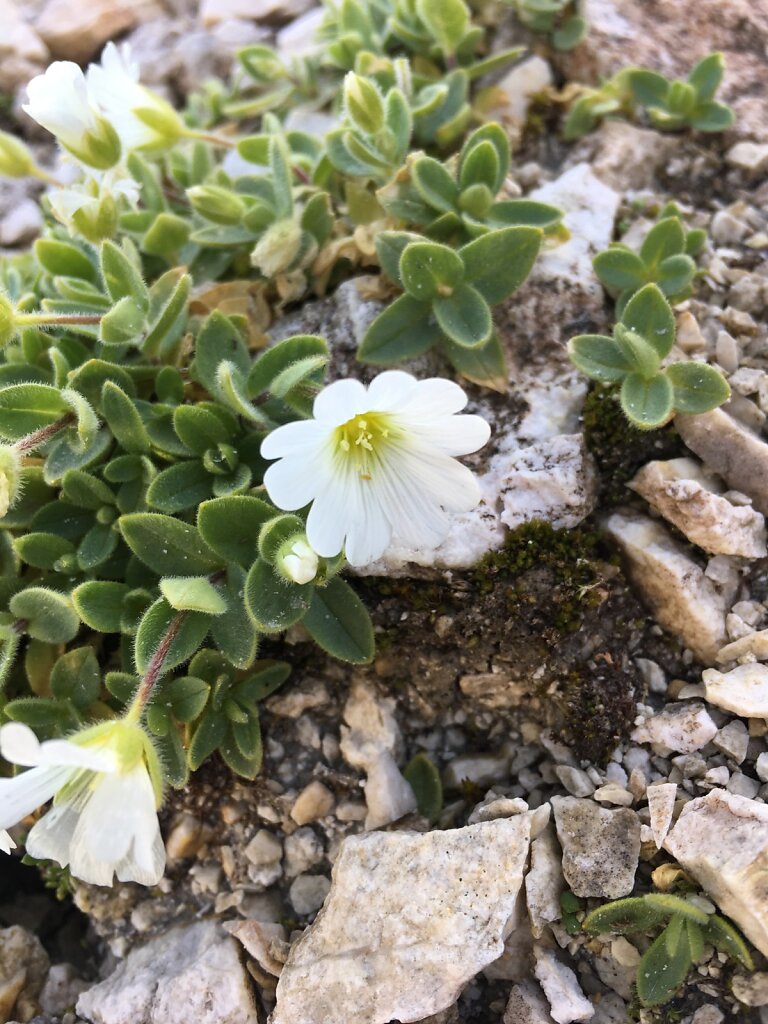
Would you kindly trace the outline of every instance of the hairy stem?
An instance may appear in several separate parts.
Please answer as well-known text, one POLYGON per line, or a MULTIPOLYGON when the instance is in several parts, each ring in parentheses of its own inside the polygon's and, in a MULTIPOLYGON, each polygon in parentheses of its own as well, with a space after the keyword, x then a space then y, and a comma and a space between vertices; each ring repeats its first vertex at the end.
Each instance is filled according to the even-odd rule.
POLYGON ((214 133, 192 130, 190 129, 184 133, 186 137, 203 141, 208 142, 214 145, 225 148, 235 148, 237 144, 232 140, 214 133))
POLYGON ((101 322, 102 314, 61 314, 40 312, 42 313, 17 313, 15 318, 18 325, 48 325, 52 326, 65 325, 96 325, 101 322))
POLYGON ((75 422, 76 418, 73 413, 67 413, 63 417, 56 421, 27 435, 16 442, 14 446, 17 453, 22 455, 34 450, 56 435, 63 429, 71 425, 75 422))
POLYGON ((187 615, 186 611, 179 611, 171 621, 156 650, 152 657, 139 686, 127 716, 129 720, 138 720, 147 704, 155 686, 162 673, 163 666, 171 646, 181 627, 187 615))

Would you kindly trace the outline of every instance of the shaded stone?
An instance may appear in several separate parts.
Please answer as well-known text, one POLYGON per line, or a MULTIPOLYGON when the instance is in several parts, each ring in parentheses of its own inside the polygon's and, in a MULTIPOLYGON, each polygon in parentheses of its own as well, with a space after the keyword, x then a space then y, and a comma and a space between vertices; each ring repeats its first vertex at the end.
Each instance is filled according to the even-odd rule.
POLYGON ((627 808, 606 809, 588 799, 555 796, 551 801, 554 812, 558 838, 563 851, 562 867, 566 882, 577 896, 616 899, 632 892, 640 851, 640 822, 635 812, 627 808))

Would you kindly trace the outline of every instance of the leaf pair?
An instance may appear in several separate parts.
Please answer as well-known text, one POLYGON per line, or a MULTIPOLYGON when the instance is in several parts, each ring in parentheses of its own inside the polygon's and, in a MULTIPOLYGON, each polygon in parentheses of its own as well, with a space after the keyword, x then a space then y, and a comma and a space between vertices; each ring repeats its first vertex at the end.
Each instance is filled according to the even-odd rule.
POLYGON ((659 73, 644 69, 634 69, 629 72, 628 81, 636 102, 646 109, 654 126, 663 130, 676 130, 686 127, 708 133, 722 131, 731 126, 734 120, 734 113, 730 107, 713 99, 721 82, 724 70, 723 54, 715 52, 700 60, 694 67, 685 80, 669 80, 659 73))
POLYGON ((571 339, 567 348, 575 366, 594 380, 608 383, 621 382, 620 399, 622 407, 630 422, 642 429, 653 429, 665 425, 675 412, 700 413, 716 408, 728 399, 730 392, 727 382, 717 370, 705 363, 694 362, 674 363, 662 369, 661 364, 671 350, 675 339, 675 324, 672 310, 658 287, 651 283, 636 293, 627 303, 620 322, 615 325, 613 337, 584 334, 571 339))

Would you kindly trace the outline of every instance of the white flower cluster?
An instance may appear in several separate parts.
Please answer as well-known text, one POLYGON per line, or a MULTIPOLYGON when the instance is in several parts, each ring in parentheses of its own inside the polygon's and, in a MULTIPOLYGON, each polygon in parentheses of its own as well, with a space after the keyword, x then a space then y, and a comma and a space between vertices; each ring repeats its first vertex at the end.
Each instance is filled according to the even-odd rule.
POLYGON ((164 100, 140 84, 138 64, 133 60, 128 44, 118 47, 111 42, 106 45, 100 64, 91 64, 85 74, 75 62, 63 61, 53 62, 43 74, 32 79, 27 88, 28 102, 22 106, 26 113, 55 136, 62 147, 77 162, 83 173, 83 180, 72 186, 54 190, 50 202, 55 216, 66 225, 87 234, 99 234, 99 216, 105 221, 105 236, 115 216, 115 207, 121 196, 134 205, 139 197, 139 186, 126 170, 125 159, 131 151, 162 149, 174 144, 185 132, 184 125, 176 111, 164 100))
POLYGON ((8 854, 15 845, 7 831, 53 797, 53 807, 34 824, 26 839, 26 850, 33 858, 53 860, 71 870, 72 875, 96 885, 112 885, 115 874, 119 880, 154 885, 163 877, 165 854, 156 812, 161 796, 161 775, 156 754, 145 731, 132 721, 120 720, 95 726, 67 739, 39 743, 31 729, 20 723, 9 723, 0 728, 0 753, 6 761, 30 769, 11 779, 0 779, 0 850, 8 854))

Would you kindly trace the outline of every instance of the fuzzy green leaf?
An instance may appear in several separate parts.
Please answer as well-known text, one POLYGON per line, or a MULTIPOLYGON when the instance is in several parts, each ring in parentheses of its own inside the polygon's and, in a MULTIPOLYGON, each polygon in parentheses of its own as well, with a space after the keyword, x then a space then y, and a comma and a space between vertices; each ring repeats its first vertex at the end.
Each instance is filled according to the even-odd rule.
POLYGON ((314 588, 312 584, 301 585, 288 582, 277 576, 271 565, 259 558, 253 565, 248 573, 245 588, 245 602, 248 613, 258 630, 269 633, 282 631, 302 618, 310 604, 314 588))
POLYGON ((700 414, 716 408, 726 402, 730 396, 730 387, 720 372, 712 366, 700 362, 693 361, 673 364, 666 368, 665 373, 672 385, 674 392, 673 402, 675 411, 687 414, 700 414))
POLYGON ((599 335, 579 335, 568 342, 568 352, 571 360, 578 369, 594 380, 608 382, 620 380, 634 368, 613 338, 599 335))
POLYGON ((177 610, 202 612, 214 615, 220 615, 227 609, 227 603, 220 590, 215 586, 204 576, 196 577, 167 577, 160 580, 159 588, 163 596, 171 607, 177 610))
POLYGON ((8 608, 16 618, 26 621, 25 631, 33 638, 49 643, 66 643, 73 639, 79 628, 79 620, 70 600, 65 595, 43 587, 30 587, 12 596, 8 608))
MULTIPOLYGON (((146 671, 153 656, 156 652, 171 623, 179 613, 169 605, 167 601, 161 598, 148 608, 140 622, 136 633, 134 655, 137 672, 143 675, 146 671)), ((209 615, 193 611, 185 612, 183 621, 170 645, 162 666, 162 673, 167 672, 190 659, 203 643, 208 632, 211 620, 209 615)))
POLYGON ((598 277, 605 287, 613 291, 620 291, 639 288, 646 281, 646 268, 640 257, 635 253, 619 247, 612 247, 597 254, 593 261, 593 266, 598 277))
POLYGON ((434 209, 444 212, 453 212, 458 198, 458 188, 453 178, 443 164, 430 157, 422 157, 414 161, 411 171, 413 182, 422 198, 434 209))
POLYGON ((69 406, 57 388, 42 384, 30 383, 22 383, 3 388, 0 392, 0 436, 8 440, 18 440, 26 435, 53 423, 71 411, 69 406))
POLYGON ((106 381, 103 388, 101 405, 104 417, 114 437, 124 450, 129 453, 144 454, 150 450, 150 440, 134 402, 125 392, 112 381, 106 381))
POLYGON ((372 661, 375 651, 373 628, 368 612, 352 588, 342 579, 334 577, 324 587, 315 589, 311 604, 303 619, 303 625, 322 649, 337 658, 356 664, 366 664, 372 661))
POLYGON ((673 412, 673 388, 666 375, 660 373, 647 380, 637 373, 631 373, 624 378, 620 395, 621 404, 625 413, 632 423, 643 429, 654 429, 664 425, 670 419, 673 412))
POLYGON ((120 530, 126 542, 135 555, 158 575, 168 576, 197 574, 206 575, 224 566, 226 560, 222 558, 206 545, 195 527, 166 515, 151 513, 132 513, 121 517, 119 521, 120 530))
POLYGON ((227 607, 225 612, 214 619, 211 625, 211 638, 216 646, 235 667, 242 669, 248 668, 256 658, 258 646, 258 634, 247 612, 243 598, 245 588, 246 572, 237 565, 229 567, 226 580, 221 588, 226 598, 227 607))
POLYGON ((442 809, 443 801, 443 793, 440 775, 432 760, 423 752, 413 757, 403 772, 405 778, 413 790, 415 795, 419 812, 431 822, 436 821, 442 809))
POLYGON ((461 248, 458 252, 464 265, 466 281, 471 284, 489 304, 493 305, 502 301, 520 286, 530 273, 540 248, 543 234, 538 228, 523 226, 513 226, 492 231, 474 240, 461 248))
POLYGON ((101 633, 117 633, 121 631, 121 622, 123 611, 123 603, 130 590, 129 586, 123 583, 108 581, 88 581, 75 588, 70 595, 75 609, 83 622, 90 628, 101 633))
POLYGON ((259 533, 263 524, 275 516, 276 510, 261 499, 246 495, 237 495, 207 501, 200 505, 198 513, 198 527, 201 536, 211 549, 226 562, 250 566, 256 557, 259 533))
POLYGON ((715 52, 703 58, 695 64, 687 78, 688 83, 694 87, 699 101, 712 100, 719 86, 723 76, 725 64, 723 53, 715 52))
POLYGON ((429 303, 419 301, 408 295, 402 295, 384 310, 369 326, 357 353, 360 361, 377 365, 391 365, 421 355, 442 338, 443 333, 436 321, 429 303))
POLYGON ((502 393, 507 392, 509 384, 507 368, 504 353, 497 333, 493 330, 491 336, 486 343, 478 347, 469 349, 455 343, 446 338, 442 341, 440 346, 452 364, 462 376, 468 380, 502 393))
POLYGON ((655 349, 661 359, 670 352, 675 339, 675 322, 673 313, 661 290, 655 284, 650 284, 637 291, 628 301, 622 314, 621 323, 632 331, 646 339, 655 349))
POLYGON ((659 935, 642 957, 638 967, 637 982, 638 995, 644 1006, 656 1006, 668 1002, 683 983, 692 965, 692 956, 687 931, 683 928, 672 953, 669 949, 666 930, 659 935))
POLYGON ((644 238, 639 255, 644 264, 649 268, 654 268, 667 258, 684 252, 685 246, 685 232, 679 217, 673 216, 661 220, 652 227, 644 238))
POLYGON ((54 697, 63 701, 70 701, 79 711, 85 711, 98 699, 101 688, 101 675, 97 659, 91 647, 79 647, 67 652, 57 659, 50 676, 50 688, 54 697))
POLYGON ((449 296, 436 298, 433 303, 433 309, 438 325, 450 340, 467 348, 473 348, 483 345, 490 337, 493 325, 488 304, 479 291, 467 284, 462 284, 449 296))
POLYGON ((432 242, 424 241, 413 243, 405 248, 400 259, 399 273, 405 290, 417 301, 426 301, 455 288, 459 285, 464 275, 464 265, 455 251, 447 246, 432 242))

